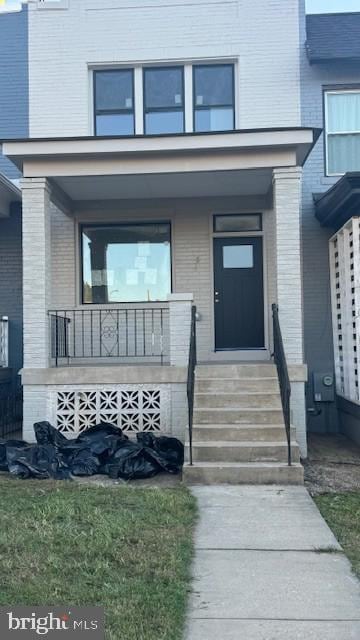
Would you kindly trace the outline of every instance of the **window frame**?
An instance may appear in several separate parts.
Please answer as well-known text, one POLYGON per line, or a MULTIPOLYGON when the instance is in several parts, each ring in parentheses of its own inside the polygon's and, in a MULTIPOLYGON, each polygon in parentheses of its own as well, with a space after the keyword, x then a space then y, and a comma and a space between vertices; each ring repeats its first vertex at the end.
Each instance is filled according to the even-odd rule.
POLYGON ((235 233, 258 233, 263 231, 263 227, 262 212, 243 212, 237 213, 231 212, 233 213, 217 213, 213 214, 213 233, 219 234, 230 233, 234 234, 235 233), (232 231, 220 231, 216 230, 216 222, 218 218, 227 217, 227 218, 234 217, 238 218, 241 217, 247 217, 252 216, 254 217, 257 216, 259 219, 259 229, 252 229, 232 231))
POLYGON ((135 110, 135 72, 134 67, 114 68, 108 67, 103 69, 93 69, 93 107, 94 129, 94 136, 100 138, 109 136, 108 134, 102 135, 97 133, 97 115, 133 115, 133 132, 129 134, 118 134, 122 137, 133 137, 136 135, 135 110), (96 104, 96 91, 97 73, 113 73, 115 72, 130 72, 132 79, 132 109, 110 109, 106 110, 102 109, 97 109, 96 104))
POLYGON ((143 131, 145 136, 157 136, 180 135, 186 132, 185 129, 185 73, 184 64, 174 64, 168 65, 164 65, 150 66, 144 65, 142 68, 142 78, 143 94, 142 99, 143 121, 143 131), (172 70, 176 69, 181 71, 182 106, 173 108, 165 107, 159 107, 146 109, 146 90, 145 75, 147 71, 165 70, 163 69, 172 70), (155 113, 168 112, 170 111, 182 112, 182 120, 183 128, 181 132, 160 133, 156 134, 152 133, 147 133, 146 128, 146 115, 150 113, 155 113))
POLYGON ((328 95, 341 95, 353 93, 360 94, 360 85, 354 85, 350 86, 343 86, 334 88, 326 87, 323 90, 323 99, 324 125, 324 143, 325 165, 325 177, 337 177, 345 175, 346 171, 337 173, 329 171, 329 150, 328 139, 330 136, 353 135, 360 135, 360 129, 357 131, 350 131, 333 132, 329 133, 328 128, 328 95))
POLYGON ((236 127, 236 114, 235 103, 236 99, 235 80, 235 62, 219 62, 221 63, 212 62, 206 63, 192 64, 192 108, 193 114, 192 123, 193 133, 220 133, 226 131, 233 131, 236 127), (195 70, 199 68, 206 68, 209 67, 232 67, 232 105, 227 104, 211 105, 196 105, 195 78, 195 70), (196 126, 196 111, 212 109, 212 107, 217 108, 229 108, 231 105, 233 113, 233 123, 232 129, 226 130, 218 130, 214 131, 210 130, 206 132, 204 131, 197 131, 196 126))
POLYGON ((137 220, 136 222, 123 220, 120 222, 92 222, 88 223, 84 222, 79 223, 79 238, 80 248, 79 252, 80 258, 80 305, 87 307, 92 306, 105 307, 121 305, 164 305, 168 300, 152 301, 147 300, 114 302, 112 301, 99 303, 95 302, 84 302, 84 255, 83 238, 84 228, 117 227, 140 226, 168 225, 169 229, 170 255, 170 294, 173 293, 173 237, 172 222, 169 218, 162 220, 137 220))

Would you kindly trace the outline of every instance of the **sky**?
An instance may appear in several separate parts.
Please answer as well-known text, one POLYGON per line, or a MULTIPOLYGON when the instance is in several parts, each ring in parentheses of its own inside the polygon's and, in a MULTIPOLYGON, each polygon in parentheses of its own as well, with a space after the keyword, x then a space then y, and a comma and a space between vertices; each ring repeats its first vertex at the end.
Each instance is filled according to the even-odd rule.
MULTIPOLYGON (((360 11, 360 0, 306 0, 307 13, 317 13, 353 11, 360 11)), ((0 13, 3 12, 14 11, 21 9, 21 4, 20 0, 0 0, 0 13)), ((23 0, 24 5, 28 0, 23 0)))

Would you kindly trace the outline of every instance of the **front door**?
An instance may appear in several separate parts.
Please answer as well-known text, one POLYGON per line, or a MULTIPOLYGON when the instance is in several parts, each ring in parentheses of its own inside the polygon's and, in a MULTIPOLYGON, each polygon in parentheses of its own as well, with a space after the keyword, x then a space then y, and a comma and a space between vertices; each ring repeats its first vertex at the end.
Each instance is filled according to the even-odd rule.
POLYGON ((262 237, 244 237, 242 238, 214 238, 215 334, 215 350, 264 349, 264 298, 262 237))

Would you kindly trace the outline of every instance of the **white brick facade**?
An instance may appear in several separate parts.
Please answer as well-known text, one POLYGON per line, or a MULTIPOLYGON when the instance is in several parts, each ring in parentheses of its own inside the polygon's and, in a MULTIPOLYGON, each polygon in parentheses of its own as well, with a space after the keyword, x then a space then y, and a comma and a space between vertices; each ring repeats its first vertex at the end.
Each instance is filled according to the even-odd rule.
MULTIPOLYGON (((24 183, 24 254, 25 368, 46 369, 49 364, 49 309, 82 309, 80 223, 148 220, 171 221, 173 299, 169 303, 170 369, 187 366, 192 298, 198 309, 197 340, 199 361, 258 358, 269 359, 271 351, 271 304, 278 301, 286 352, 290 364, 303 365, 303 338, 300 239, 300 190, 301 170, 296 167, 273 169, 274 205, 269 205, 272 163, 281 165, 286 153, 270 156, 273 137, 262 157, 260 150, 255 165, 246 165, 248 149, 233 151, 234 157, 243 153, 243 168, 259 168, 259 178, 264 179, 261 169, 266 168, 268 183, 265 189, 256 192, 257 176, 252 176, 251 188, 243 184, 244 196, 232 196, 243 191, 230 186, 227 197, 201 197, 194 198, 152 199, 151 192, 141 200, 128 200, 85 202, 75 196, 70 213, 51 201, 48 184, 45 178, 25 178, 24 183), (262 212, 263 231, 255 232, 263 237, 264 252, 266 349, 258 353, 244 352, 214 353, 213 214, 262 212)), ((68 0, 60 10, 39 10, 33 2, 29 7, 30 137, 88 136, 93 134, 92 69, 124 65, 140 69, 144 64, 229 61, 235 64, 235 107, 237 128, 296 127, 300 125, 298 0, 251 0, 190 0, 130 1, 125 5, 117 0, 68 0), (49 49, 52 55, 43 55, 49 49)), ((25 384, 25 435, 30 438, 33 421, 54 418, 52 395, 61 388, 53 384, 30 384, 25 384)), ((187 420, 186 385, 183 381, 169 384, 169 418, 163 423, 164 431, 184 437, 187 420)), ((306 450, 303 382, 297 381, 293 388, 292 412, 303 454, 306 450)), ((231 156, 228 148, 214 174, 214 184, 219 184, 219 193, 226 193, 226 163, 231 156)), ((87 389, 85 378, 76 382, 77 392, 87 389)), ((141 103, 136 102, 135 121, 141 120, 141 103)), ((98 381, 93 390, 97 393, 106 388, 98 381)), ((185 160, 175 172, 188 171, 185 160)), ((138 169, 139 184, 143 177, 138 169)))
POLYGON ((300 125, 298 0, 273 0, 269 3, 262 0, 162 0, 123 3, 118 0, 69 0, 68 9, 39 11, 34 3, 29 6, 30 137, 63 136, 84 136, 92 133, 92 86, 90 69, 101 66, 121 65, 134 66, 162 61, 177 62, 216 60, 233 60, 236 65, 237 128, 283 127, 300 125), (43 55, 48 50, 52 55, 43 55))

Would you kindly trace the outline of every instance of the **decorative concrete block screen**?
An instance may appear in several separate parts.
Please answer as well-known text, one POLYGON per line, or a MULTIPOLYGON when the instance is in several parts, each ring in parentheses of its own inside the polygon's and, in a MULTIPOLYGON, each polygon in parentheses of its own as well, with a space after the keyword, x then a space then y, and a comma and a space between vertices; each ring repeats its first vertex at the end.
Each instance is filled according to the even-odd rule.
POLYGON ((116 386, 109 385, 103 388, 93 386, 80 389, 72 389, 64 387, 51 392, 51 402, 53 421, 61 432, 70 437, 75 437, 80 433, 101 422, 111 423, 129 434, 143 431, 152 432, 166 431, 169 421, 170 391, 165 384, 162 388, 148 385, 116 386))
POLYGON ((360 355, 360 217, 354 217, 345 224, 330 240, 330 257, 332 309, 334 344, 335 366, 337 393, 352 401, 359 402, 359 364, 358 359, 360 355))

